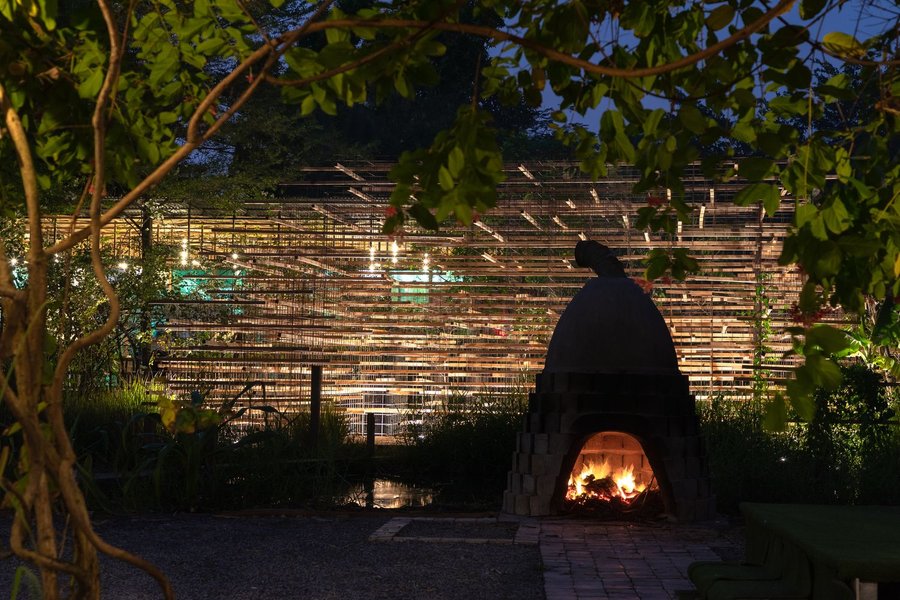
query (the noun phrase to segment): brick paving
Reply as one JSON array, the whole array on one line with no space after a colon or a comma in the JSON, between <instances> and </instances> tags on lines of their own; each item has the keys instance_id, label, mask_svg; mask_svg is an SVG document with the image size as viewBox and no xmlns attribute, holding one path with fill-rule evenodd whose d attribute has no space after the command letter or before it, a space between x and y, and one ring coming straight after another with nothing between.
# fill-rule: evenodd
<instances>
[{"instance_id":1,"label":"brick paving","mask_svg":"<svg viewBox=\"0 0 900 600\"><path fill-rule=\"evenodd\" d=\"M547 600L590 600L601 599L666 600L679 597L679 592L689 592L694 589L687 577L687 568L693 561L730 559L741 554L740 541L733 530L714 525L697 525L604 523L585 519L566 518L557 520L544 519L540 521L539 543L544 571L544 586Z\"/></svg>"},{"instance_id":2,"label":"brick paving","mask_svg":"<svg viewBox=\"0 0 900 600\"><path fill-rule=\"evenodd\" d=\"M503 516L500 520L519 520L519 527L514 539L400 537L399 532L412 521L450 521L475 524L498 522L495 518L473 519L393 518L370 536L368 540L380 542L425 541L436 543L503 544L539 544L546 600L669 600L680 596L689 597L694 589L687 577L687 568L692 562L710 560L734 560L743 554L740 531L721 521L690 525L663 523L650 524L611 522L573 518L520 518Z\"/></svg>"}]
</instances>

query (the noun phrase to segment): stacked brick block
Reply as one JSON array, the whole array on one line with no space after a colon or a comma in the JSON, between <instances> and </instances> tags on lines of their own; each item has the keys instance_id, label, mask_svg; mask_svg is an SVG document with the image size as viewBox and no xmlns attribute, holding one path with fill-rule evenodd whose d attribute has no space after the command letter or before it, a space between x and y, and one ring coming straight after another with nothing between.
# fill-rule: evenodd
<instances>
[{"instance_id":1,"label":"stacked brick block","mask_svg":"<svg viewBox=\"0 0 900 600\"><path fill-rule=\"evenodd\" d=\"M564 508L563 502L570 473L584 443L598 432L617 432L628 434L638 440L657 480L667 513L680 521L706 520L714 516L715 501L710 489L708 468L698 426L693 397L688 391L687 378L678 374L594 373L543 373L537 377L536 390L531 394L523 431L519 433L503 503L504 512L518 515L541 516L561 513Z\"/></svg>"}]
</instances>

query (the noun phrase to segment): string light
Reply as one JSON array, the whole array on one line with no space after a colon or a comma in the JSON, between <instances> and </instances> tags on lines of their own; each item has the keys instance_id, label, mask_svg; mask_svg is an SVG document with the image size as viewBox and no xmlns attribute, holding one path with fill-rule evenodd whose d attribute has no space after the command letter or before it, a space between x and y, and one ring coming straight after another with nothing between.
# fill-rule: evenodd
<instances>
[{"instance_id":1,"label":"string light","mask_svg":"<svg viewBox=\"0 0 900 600\"><path fill-rule=\"evenodd\" d=\"M14 267L19 263L17 262L19 262L17 258L12 258L9 260L9 264Z\"/></svg>"},{"instance_id":2,"label":"string light","mask_svg":"<svg viewBox=\"0 0 900 600\"><path fill-rule=\"evenodd\" d=\"M123 261L118 263L118 265L117 265L120 270L125 271L127 270L129 266L127 262Z\"/></svg>"},{"instance_id":3,"label":"string light","mask_svg":"<svg viewBox=\"0 0 900 600\"><path fill-rule=\"evenodd\" d=\"M232 253L231 256L232 260L237 260L239 256L237 253Z\"/></svg>"},{"instance_id":4,"label":"string light","mask_svg":"<svg viewBox=\"0 0 900 600\"><path fill-rule=\"evenodd\" d=\"M391 244L391 263L395 265L398 263L399 246L395 239Z\"/></svg>"}]
</instances>

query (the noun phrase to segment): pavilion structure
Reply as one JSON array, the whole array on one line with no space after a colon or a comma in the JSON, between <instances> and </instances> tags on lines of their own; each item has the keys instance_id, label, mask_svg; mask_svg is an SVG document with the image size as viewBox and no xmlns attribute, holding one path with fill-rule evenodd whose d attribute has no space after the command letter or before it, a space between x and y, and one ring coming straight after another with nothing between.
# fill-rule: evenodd
<instances>
[{"instance_id":1,"label":"pavilion structure","mask_svg":"<svg viewBox=\"0 0 900 600\"><path fill-rule=\"evenodd\" d=\"M212 397L229 397L254 381L248 401L270 404L289 411L302 409L309 400L312 371L321 367L324 400L346 409L359 433L366 413L376 413L376 434L395 435L411 410L439 406L451 396L469 396L480 400L529 389L541 369L550 335L570 299L594 273L573 266L573 249L580 239L594 239L612 248L633 278L641 277L645 255L654 248L687 247L703 270L683 281L655 281L649 289L672 334L681 372L689 378L691 392L701 399L719 394L750 398L754 391L783 379L791 364L780 357L791 343L780 331L790 322L791 306L802 282L800 274L777 263L796 201L786 195L777 216L766 217L759 204L739 207L731 201L742 181L711 182L698 171L685 181L687 203L694 209L670 236L636 229L637 211L648 204L647 194L633 194L634 168L610 166L608 176L593 182L572 163L544 162L507 166L498 206L468 226L446 222L437 233L410 226L396 238L381 233L391 186L387 163L343 164L303 169L274 196L246 203L240 210L203 209L206 198L189 207L168 206L145 227L143 242L172 247L170 295L155 306L153 319L160 372L174 391L209 389ZM115 260L139 257L142 248L139 215L129 214L105 227L104 238ZM62 218L47 222L48 234L62 229ZM619 340L604 339L596 343L615 346Z\"/></svg>"}]
</instances>

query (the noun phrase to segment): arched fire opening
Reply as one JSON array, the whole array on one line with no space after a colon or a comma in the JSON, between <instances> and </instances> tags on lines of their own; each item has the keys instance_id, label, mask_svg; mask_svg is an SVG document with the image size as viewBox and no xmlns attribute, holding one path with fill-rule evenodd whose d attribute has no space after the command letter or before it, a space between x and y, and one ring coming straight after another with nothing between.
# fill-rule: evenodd
<instances>
[{"instance_id":1,"label":"arched fire opening","mask_svg":"<svg viewBox=\"0 0 900 600\"><path fill-rule=\"evenodd\" d=\"M595 434L589 437L582 447L571 470L567 486L566 499L570 501L602 500L607 501L618 500L628 505L643 492L658 488L651 465L638 440L629 434L621 432L610 431Z\"/></svg>"}]
</instances>

